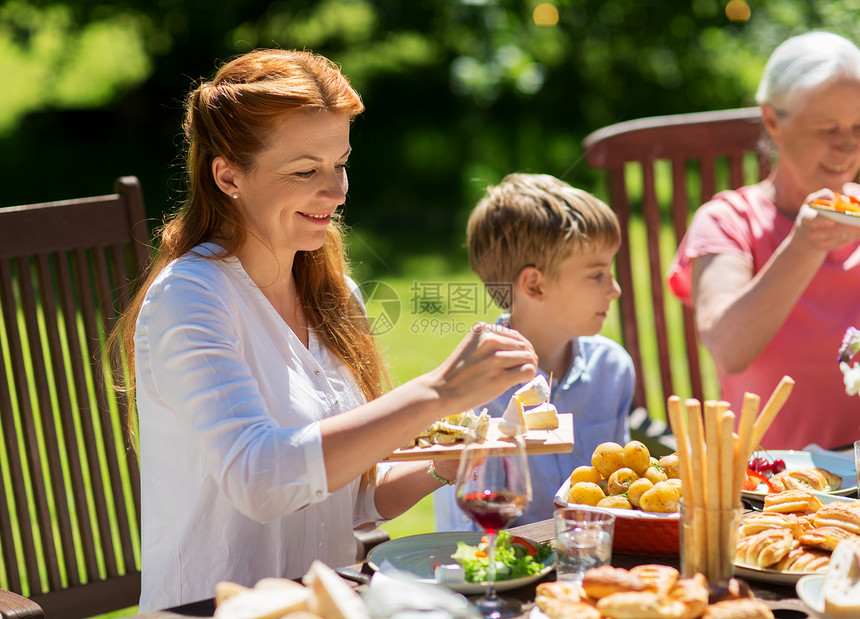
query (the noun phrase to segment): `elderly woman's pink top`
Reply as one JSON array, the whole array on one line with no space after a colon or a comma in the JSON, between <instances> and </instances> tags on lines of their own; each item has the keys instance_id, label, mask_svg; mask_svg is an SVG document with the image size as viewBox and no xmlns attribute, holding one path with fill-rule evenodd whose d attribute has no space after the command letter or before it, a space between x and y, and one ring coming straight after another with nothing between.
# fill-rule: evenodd
<instances>
[{"instance_id":1,"label":"elderly woman's pink top","mask_svg":"<svg viewBox=\"0 0 860 619\"><path fill-rule=\"evenodd\" d=\"M798 449L812 442L827 448L843 446L860 438L860 396L846 396L837 360L837 353L847 326L860 326L860 247L855 243L828 254L825 262L773 339L747 369L737 374L721 374L719 378L723 396L738 413L745 391L761 395L763 405L783 376L788 375L796 381L792 394L761 442L765 448ZM759 184L722 193L697 211L670 267L667 279L670 290L686 304L691 304L691 260L707 254L732 253L749 258L756 274L792 229L794 221L780 213L764 194Z\"/></svg>"}]
</instances>

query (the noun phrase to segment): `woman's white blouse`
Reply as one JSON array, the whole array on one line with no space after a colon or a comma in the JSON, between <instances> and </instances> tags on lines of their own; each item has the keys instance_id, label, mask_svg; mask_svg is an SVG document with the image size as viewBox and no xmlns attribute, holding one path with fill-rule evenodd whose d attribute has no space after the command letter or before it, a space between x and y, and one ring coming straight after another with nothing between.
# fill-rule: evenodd
<instances>
[{"instance_id":1,"label":"woman's white blouse","mask_svg":"<svg viewBox=\"0 0 860 619\"><path fill-rule=\"evenodd\" d=\"M354 525L381 520L374 506L373 488L360 492L358 480L333 493L328 493L319 420L359 406L365 401L351 373L311 332L306 349L235 259L211 259L220 247L206 243L168 266L149 289L137 320L135 354L141 459L142 531L142 612L213 597L215 583L224 579L249 585L266 576L300 577L316 557L333 566L351 564L355 559Z\"/></svg>"}]
</instances>

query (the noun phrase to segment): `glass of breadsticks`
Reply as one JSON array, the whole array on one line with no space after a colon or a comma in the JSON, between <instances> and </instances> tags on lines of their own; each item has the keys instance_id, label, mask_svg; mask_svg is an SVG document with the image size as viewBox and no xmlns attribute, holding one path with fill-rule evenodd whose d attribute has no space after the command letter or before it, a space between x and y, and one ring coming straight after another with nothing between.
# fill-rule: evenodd
<instances>
[{"instance_id":1,"label":"glass of breadsticks","mask_svg":"<svg viewBox=\"0 0 860 619\"><path fill-rule=\"evenodd\" d=\"M759 413L760 396L749 393L745 393L739 420L725 401L705 401L703 406L697 399L688 399L682 404L681 398L673 395L667 401L667 411L678 446L679 466L683 492L680 509L680 561L682 577L690 577L700 572L712 582L731 578L733 574L738 520L740 516L741 485L749 458L789 396L795 381L785 375Z\"/></svg>"}]
</instances>

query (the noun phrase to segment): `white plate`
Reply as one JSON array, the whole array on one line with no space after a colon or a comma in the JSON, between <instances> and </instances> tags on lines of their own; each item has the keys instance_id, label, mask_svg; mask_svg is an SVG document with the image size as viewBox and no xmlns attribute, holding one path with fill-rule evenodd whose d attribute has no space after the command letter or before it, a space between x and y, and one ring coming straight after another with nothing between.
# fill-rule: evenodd
<instances>
[{"instance_id":1,"label":"white plate","mask_svg":"<svg viewBox=\"0 0 860 619\"><path fill-rule=\"evenodd\" d=\"M842 224L854 226L860 226L860 214L856 214L837 210L829 207L811 204L811 208L821 213L825 216Z\"/></svg>"},{"instance_id":2,"label":"white plate","mask_svg":"<svg viewBox=\"0 0 860 619\"><path fill-rule=\"evenodd\" d=\"M371 567L378 571L388 565L397 569L416 575L419 582L431 583L435 584L434 567L437 562L443 564L455 562L451 557L456 550L458 542L462 541L477 546L484 534L479 532L440 532L399 538L385 542L373 548L368 555L367 560ZM517 588L534 582L546 575L555 566L555 553L548 556L544 563L544 567L539 573L526 577L496 581L495 588L500 591ZM487 582L483 583L444 583L447 587L467 595L485 593ZM532 540L527 540L536 545Z\"/></svg>"},{"instance_id":3,"label":"white plate","mask_svg":"<svg viewBox=\"0 0 860 619\"><path fill-rule=\"evenodd\" d=\"M779 450L767 450L763 452L771 461L778 458L784 459L787 470L816 467L825 469L842 477L842 483L839 489L826 493L812 492L818 495L848 495L853 494L857 491L855 466L852 462L825 454L813 453L805 451ZM742 495L748 498L758 499L762 500L767 493L765 484L760 484L758 489L754 491L742 491Z\"/></svg>"},{"instance_id":4,"label":"white plate","mask_svg":"<svg viewBox=\"0 0 860 619\"><path fill-rule=\"evenodd\" d=\"M678 512L670 513L665 513L645 512L637 509L595 508L585 505L569 503L567 501L570 489L570 483L568 478L557 491L553 499L555 507L563 507L580 508L585 510L594 509L611 513L617 517L641 519L656 520L679 520L680 517Z\"/></svg>"},{"instance_id":5,"label":"white plate","mask_svg":"<svg viewBox=\"0 0 860 619\"><path fill-rule=\"evenodd\" d=\"M742 579L784 585L794 585L801 579L806 576L813 575L821 575L821 572L786 572L755 567L737 563L735 563L734 576Z\"/></svg>"},{"instance_id":6,"label":"white plate","mask_svg":"<svg viewBox=\"0 0 860 619\"><path fill-rule=\"evenodd\" d=\"M824 611L823 587L825 576L822 574L815 574L805 576L796 582L796 590L799 598L811 609L825 617Z\"/></svg>"}]
</instances>

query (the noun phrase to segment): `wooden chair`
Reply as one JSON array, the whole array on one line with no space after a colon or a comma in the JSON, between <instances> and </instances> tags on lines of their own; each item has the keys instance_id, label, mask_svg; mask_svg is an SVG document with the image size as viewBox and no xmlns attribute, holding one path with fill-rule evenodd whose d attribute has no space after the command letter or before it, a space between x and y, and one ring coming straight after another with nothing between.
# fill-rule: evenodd
<instances>
[{"instance_id":1,"label":"wooden chair","mask_svg":"<svg viewBox=\"0 0 860 619\"><path fill-rule=\"evenodd\" d=\"M766 176L770 168L770 157L759 153L759 143L763 136L759 107L646 118L615 124L593 132L584 141L585 159L592 167L606 171L609 203L620 220L623 238L616 260L616 275L622 290L620 313L622 341L633 359L638 374L633 407L646 409L650 414L643 416L641 409L635 425L654 437L665 432L665 399L672 394L700 399L718 397L718 387L712 361L699 348L692 311L665 290L665 277L668 264L687 228L693 210L721 190L756 182ZM683 342L671 341L666 322L683 324ZM645 250L634 255L647 255L647 263L632 263L631 245L643 245ZM659 393L648 391L648 385L660 384Z\"/></svg>"},{"instance_id":2,"label":"wooden chair","mask_svg":"<svg viewBox=\"0 0 860 619\"><path fill-rule=\"evenodd\" d=\"M134 176L117 179L114 194L73 200L0 209L0 377L0 587L0 617L84 617L137 605L140 592L140 502L138 459L123 438L128 408L122 393L113 389L114 377L103 354L105 338L149 264L149 236L140 184Z\"/></svg>"}]
</instances>

